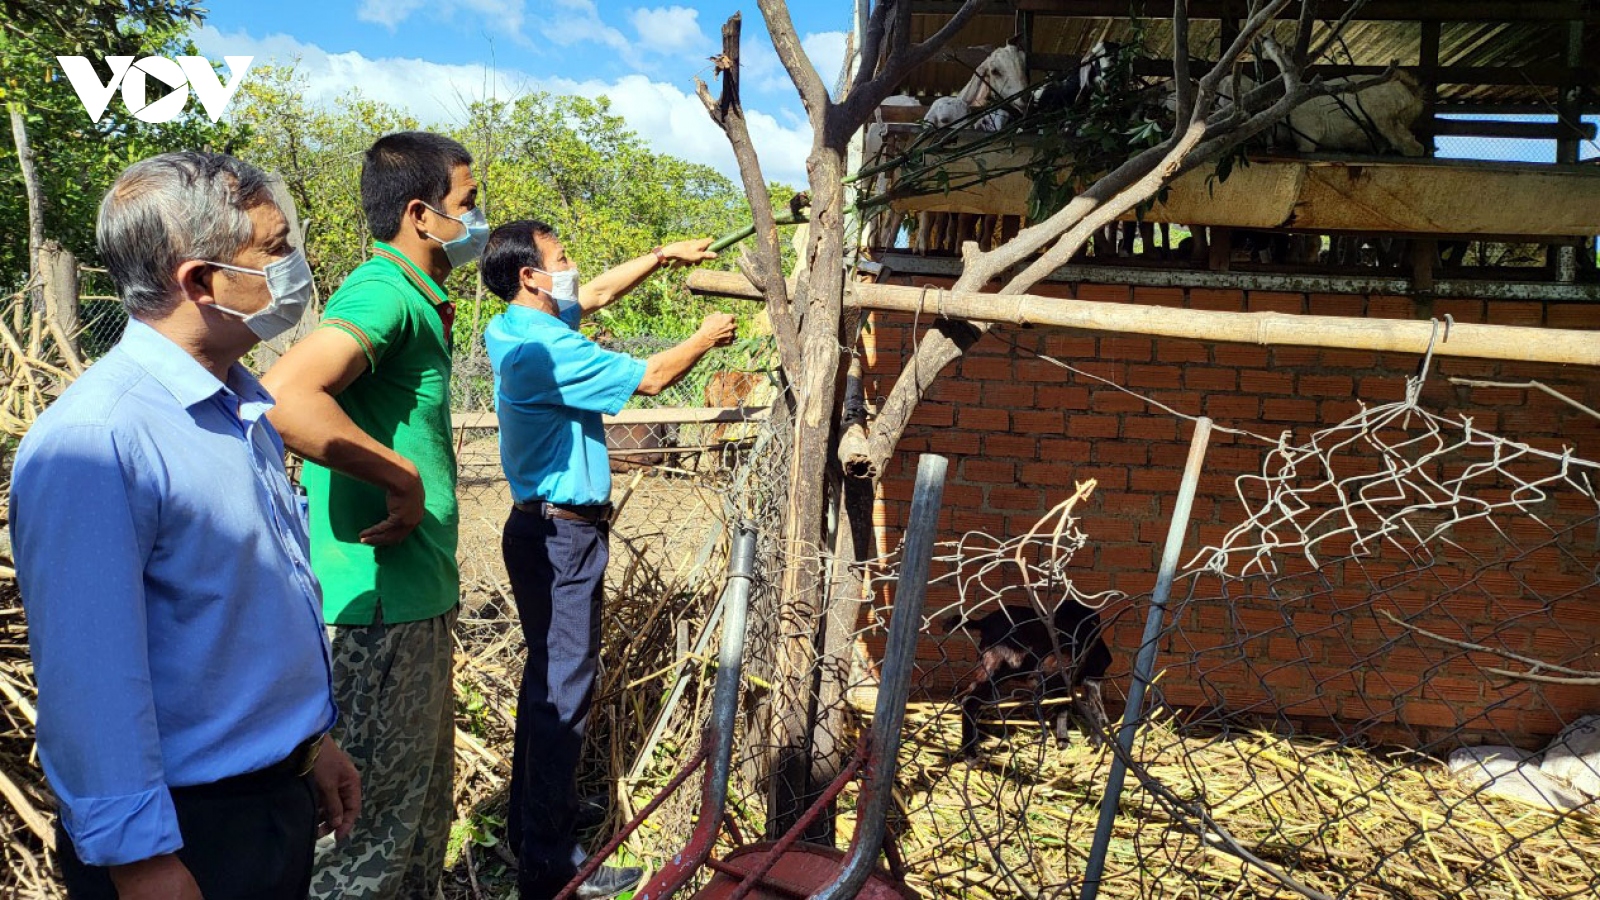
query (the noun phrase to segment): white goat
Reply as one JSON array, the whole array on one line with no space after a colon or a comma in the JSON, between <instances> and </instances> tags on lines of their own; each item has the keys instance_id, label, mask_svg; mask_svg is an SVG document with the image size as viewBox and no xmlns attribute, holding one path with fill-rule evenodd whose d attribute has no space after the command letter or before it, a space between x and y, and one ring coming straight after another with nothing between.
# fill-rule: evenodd
<instances>
[{"instance_id":1,"label":"white goat","mask_svg":"<svg viewBox=\"0 0 1600 900\"><path fill-rule=\"evenodd\" d=\"M958 95L936 99L924 117L925 124L931 128L947 127L964 119L976 110L990 105L1003 98L1010 98L1006 107L996 108L969 125L979 131L994 132L1004 127L1013 113L1022 113L1026 97L1023 93L1027 85L1025 54L1019 47L1008 45L993 51L980 65Z\"/></svg>"},{"instance_id":2,"label":"white goat","mask_svg":"<svg viewBox=\"0 0 1600 900\"><path fill-rule=\"evenodd\" d=\"M1296 147L1301 152L1326 151L1382 152L1392 150L1406 156L1423 156L1427 152L1410 131L1423 109L1420 85L1410 73L1400 71L1392 80L1352 92L1314 97L1294 109L1287 118L1287 126ZM1334 89L1351 84L1354 78L1331 78L1324 83Z\"/></svg>"}]
</instances>

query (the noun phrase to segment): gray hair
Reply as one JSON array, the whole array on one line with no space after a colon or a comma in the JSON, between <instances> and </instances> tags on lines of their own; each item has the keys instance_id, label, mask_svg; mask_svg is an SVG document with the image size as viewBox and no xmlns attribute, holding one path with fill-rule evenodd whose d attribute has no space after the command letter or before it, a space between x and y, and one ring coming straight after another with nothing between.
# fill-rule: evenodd
<instances>
[{"instance_id":1,"label":"gray hair","mask_svg":"<svg viewBox=\"0 0 1600 900\"><path fill-rule=\"evenodd\" d=\"M161 154L133 164L120 175L100 204L96 235L99 252L130 316L161 315L174 304L178 287L173 272L182 262L199 259L229 262L253 239L254 229L247 210L272 199L264 172L228 155L193 151Z\"/></svg>"}]
</instances>

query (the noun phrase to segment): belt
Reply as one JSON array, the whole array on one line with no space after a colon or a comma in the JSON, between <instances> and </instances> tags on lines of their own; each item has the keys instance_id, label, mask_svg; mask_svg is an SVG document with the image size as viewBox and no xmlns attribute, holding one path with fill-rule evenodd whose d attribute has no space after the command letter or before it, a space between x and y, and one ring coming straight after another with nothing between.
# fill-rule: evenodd
<instances>
[{"instance_id":1,"label":"belt","mask_svg":"<svg viewBox=\"0 0 1600 900\"><path fill-rule=\"evenodd\" d=\"M609 521L612 514L613 508L611 504L581 505L556 504L538 499L514 503L515 508L525 513L541 516L547 519L561 519L595 524Z\"/></svg>"},{"instance_id":2,"label":"belt","mask_svg":"<svg viewBox=\"0 0 1600 900\"><path fill-rule=\"evenodd\" d=\"M318 733L301 742L282 759L261 769L199 785L176 787L171 790L198 794L256 789L291 778L301 778L310 774L317 760L326 733Z\"/></svg>"}]
</instances>

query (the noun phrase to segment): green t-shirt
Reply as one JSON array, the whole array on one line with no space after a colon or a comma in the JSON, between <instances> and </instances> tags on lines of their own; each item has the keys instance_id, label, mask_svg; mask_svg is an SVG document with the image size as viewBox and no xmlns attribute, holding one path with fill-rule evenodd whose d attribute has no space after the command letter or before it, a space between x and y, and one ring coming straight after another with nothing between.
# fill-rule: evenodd
<instances>
[{"instance_id":1,"label":"green t-shirt","mask_svg":"<svg viewBox=\"0 0 1600 900\"><path fill-rule=\"evenodd\" d=\"M382 489L307 461L302 476L310 507L312 566L323 587L326 622L339 625L372 625L380 602L384 622L420 621L442 615L455 606L459 598L457 472L452 436L449 391L451 367L449 340L434 304L446 301L445 293L428 275L387 244L377 242L373 257L355 269L327 302L320 327L340 329L360 342L369 367L336 398L341 408L359 428L416 465L425 489L425 514L417 529L395 546L374 547L360 543L358 534L387 517L386 495Z\"/></svg>"}]
</instances>

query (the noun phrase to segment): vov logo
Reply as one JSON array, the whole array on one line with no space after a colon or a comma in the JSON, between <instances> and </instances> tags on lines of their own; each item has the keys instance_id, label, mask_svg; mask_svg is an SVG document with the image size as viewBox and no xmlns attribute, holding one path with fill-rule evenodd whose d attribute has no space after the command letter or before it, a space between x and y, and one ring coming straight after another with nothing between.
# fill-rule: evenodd
<instances>
[{"instance_id":1,"label":"vov logo","mask_svg":"<svg viewBox=\"0 0 1600 900\"><path fill-rule=\"evenodd\" d=\"M153 123L166 123L181 115L189 102L191 89L198 97L212 123L218 121L240 86L252 61L253 56L224 56L232 77L225 85L208 60L199 56L181 56L174 59L158 57L108 56L105 60L111 71L111 80L103 82L90 61L84 56L57 56L57 60L92 120L98 123L120 86L124 104L138 120ZM151 79L169 90L155 99L149 99Z\"/></svg>"}]
</instances>

